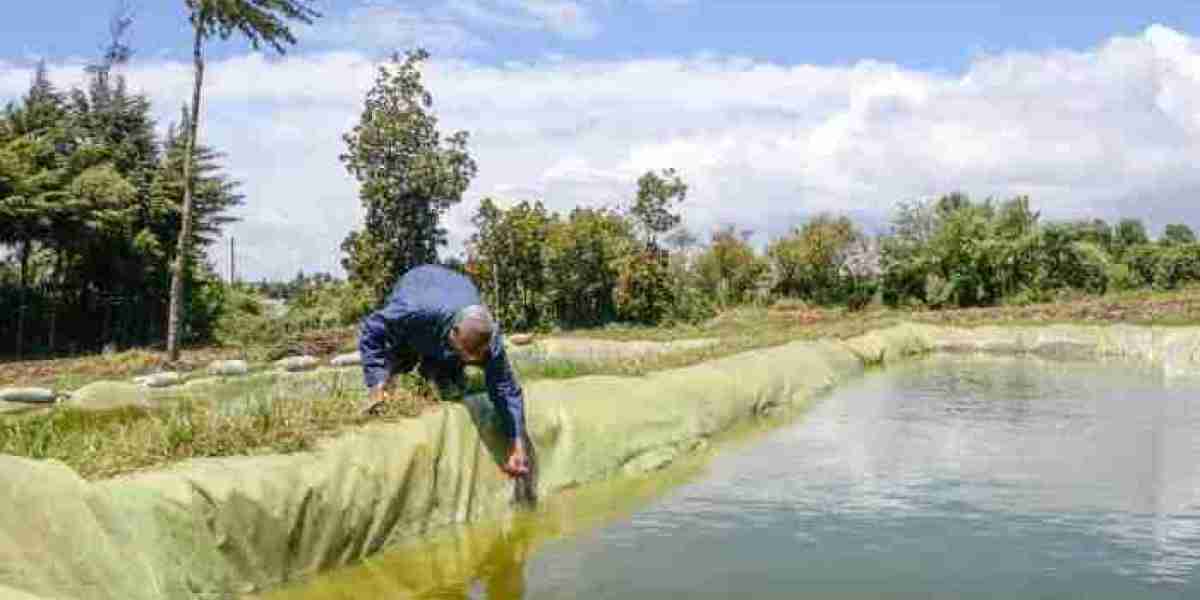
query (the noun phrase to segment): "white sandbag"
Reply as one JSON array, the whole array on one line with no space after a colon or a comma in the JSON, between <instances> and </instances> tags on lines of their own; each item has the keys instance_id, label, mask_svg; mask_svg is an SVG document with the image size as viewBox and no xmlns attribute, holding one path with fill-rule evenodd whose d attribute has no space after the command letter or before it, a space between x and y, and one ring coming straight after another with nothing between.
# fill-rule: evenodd
<instances>
[{"instance_id":1,"label":"white sandbag","mask_svg":"<svg viewBox=\"0 0 1200 600\"><path fill-rule=\"evenodd\" d=\"M153 388L166 387L178 384L182 381L182 376L177 372L167 371L139 377L133 379L134 383Z\"/></svg>"},{"instance_id":2,"label":"white sandbag","mask_svg":"<svg viewBox=\"0 0 1200 600\"><path fill-rule=\"evenodd\" d=\"M330 363L333 366L353 366L361 364L361 356L359 352L339 355L333 358Z\"/></svg>"},{"instance_id":3,"label":"white sandbag","mask_svg":"<svg viewBox=\"0 0 1200 600\"><path fill-rule=\"evenodd\" d=\"M275 363L277 367L290 372L307 370L315 367L318 363L318 359L312 356L304 355L285 358L280 360Z\"/></svg>"},{"instance_id":4,"label":"white sandbag","mask_svg":"<svg viewBox=\"0 0 1200 600\"><path fill-rule=\"evenodd\" d=\"M243 375L247 374L249 370L248 363L243 360L218 360L211 363L208 368L209 374L213 375L232 376Z\"/></svg>"},{"instance_id":5,"label":"white sandbag","mask_svg":"<svg viewBox=\"0 0 1200 600\"><path fill-rule=\"evenodd\" d=\"M54 391L48 389L28 387L30 388L0 388L0 401L16 403L24 403L41 404L52 403L56 400Z\"/></svg>"}]
</instances>

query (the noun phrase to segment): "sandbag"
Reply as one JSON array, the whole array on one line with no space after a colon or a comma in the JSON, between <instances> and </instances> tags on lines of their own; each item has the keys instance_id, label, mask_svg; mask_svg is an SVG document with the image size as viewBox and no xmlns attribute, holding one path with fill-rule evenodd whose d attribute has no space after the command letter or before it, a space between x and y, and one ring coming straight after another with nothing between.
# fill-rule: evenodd
<instances>
[{"instance_id":1,"label":"sandbag","mask_svg":"<svg viewBox=\"0 0 1200 600\"><path fill-rule=\"evenodd\" d=\"M25 388L0 388L0 401L5 402L20 403L41 404L54 403L56 397L55 392L49 389L32 387Z\"/></svg>"},{"instance_id":2,"label":"sandbag","mask_svg":"<svg viewBox=\"0 0 1200 600\"><path fill-rule=\"evenodd\" d=\"M208 368L209 375L230 376L246 375L249 371L249 367L246 361L242 360L220 360L211 362Z\"/></svg>"},{"instance_id":3,"label":"sandbag","mask_svg":"<svg viewBox=\"0 0 1200 600\"><path fill-rule=\"evenodd\" d=\"M274 364L279 368L289 372L301 371L314 368L319 362L317 358L312 356L304 355L285 358L278 361Z\"/></svg>"},{"instance_id":4,"label":"sandbag","mask_svg":"<svg viewBox=\"0 0 1200 600\"><path fill-rule=\"evenodd\" d=\"M183 379L179 372L170 371L137 377L133 379L134 383L152 388L156 388L167 387L179 384Z\"/></svg>"},{"instance_id":5,"label":"sandbag","mask_svg":"<svg viewBox=\"0 0 1200 600\"><path fill-rule=\"evenodd\" d=\"M329 362L333 366L352 366L361 365L361 356L359 352L353 352L355 353L342 354L335 357Z\"/></svg>"}]
</instances>

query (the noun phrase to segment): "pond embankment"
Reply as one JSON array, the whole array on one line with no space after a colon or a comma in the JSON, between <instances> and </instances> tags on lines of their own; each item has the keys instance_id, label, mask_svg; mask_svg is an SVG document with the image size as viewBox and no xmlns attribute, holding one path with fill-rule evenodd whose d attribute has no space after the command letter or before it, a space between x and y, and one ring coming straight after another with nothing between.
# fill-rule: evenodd
<instances>
[{"instance_id":1,"label":"pond embankment","mask_svg":"<svg viewBox=\"0 0 1200 600\"><path fill-rule=\"evenodd\" d=\"M322 442L315 451L285 455L190 460L168 468L89 483L61 464L0 455L4 483L0 490L0 596L16 598L221 598L268 587L361 559L395 541L416 536L447 524L485 519L513 511L513 484L496 466L503 450L489 401L473 395L459 405L403 422L365 426ZM526 383L528 426L538 453L537 493L542 496L585 483L657 469L706 444L707 439L756 414L799 407L868 367L931 351L977 351L1140 361L1160 365L1173 374L1200 371L1200 328L1150 328L1126 326L994 327L963 329L904 324L843 341L805 341L731 356L698 365L635 377L594 376Z\"/></svg>"}]
</instances>

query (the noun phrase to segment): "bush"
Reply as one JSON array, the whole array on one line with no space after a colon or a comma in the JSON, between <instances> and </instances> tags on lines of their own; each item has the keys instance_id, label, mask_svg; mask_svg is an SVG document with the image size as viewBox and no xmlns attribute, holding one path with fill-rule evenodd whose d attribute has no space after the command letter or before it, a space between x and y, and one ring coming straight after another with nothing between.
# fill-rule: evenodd
<instances>
[{"instance_id":1,"label":"bush","mask_svg":"<svg viewBox=\"0 0 1200 600\"><path fill-rule=\"evenodd\" d=\"M1148 286L1154 283L1160 257L1163 248L1148 244L1141 244L1127 248L1122 257L1122 264L1126 265L1133 280L1138 287Z\"/></svg>"},{"instance_id":2,"label":"bush","mask_svg":"<svg viewBox=\"0 0 1200 600\"><path fill-rule=\"evenodd\" d=\"M1083 290L1093 294L1102 294L1107 291L1109 284L1108 278L1111 266L1107 253L1096 244L1091 242L1074 242L1071 247L1073 260L1065 265L1067 272L1063 275L1070 288Z\"/></svg>"},{"instance_id":3,"label":"bush","mask_svg":"<svg viewBox=\"0 0 1200 600\"><path fill-rule=\"evenodd\" d=\"M867 307L874 299L879 289L878 281L865 277L848 277L843 279L841 296L845 301L850 311L858 311Z\"/></svg>"},{"instance_id":4,"label":"bush","mask_svg":"<svg viewBox=\"0 0 1200 600\"><path fill-rule=\"evenodd\" d=\"M295 325L307 330L354 325L375 308L374 292L364 286L359 286L346 282L331 282L310 287L301 291L288 305L287 318Z\"/></svg>"},{"instance_id":5,"label":"bush","mask_svg":"<svg viewBox=\"0 0 1200 600\"><path fill-rule=\"evenodd\" d=\"M695 265L698 285L718 306L736 305L747 301L769 269L768 263L762 258L756 256L752 248L743 237L737 235L731 226L714 232L710 246L698 257Z\"/></svg>"},{"instance_id":6,"label":"bush","mask_svg":"<svg viewBox=\"0 0 1200 600\"><path fill-rule=\"evenodd\" d=\"M656 324L666 319L676 302L668 265L665 254L654 249L648 249L622 259L618 271L618 281L613 293L616 306L620 320L649 324Z\"/></svg>"},{"instance_id":7,"label":"bush","mask_svg":"<svg viewBox=\"0 0 1200 600\"><path fill-rule=\"evenodd\" d=\"M1191 282L1200 281L1200 244L1178 244L1164 247L1159 250L1154 269L1153 286L1159 289L1171 290Z\"/></svg>"},{"instance_id":8,"label":"bush","mask_svg":"<svg viewBox=\"0 0 1200 600\"><path fill-rule=\"evenodd\" d=\"M1138 282L1136 277L1128 265L1114 262L1109 264L1107 272L1108 285L1108 289L1112 291L1125 291L1138 288Z\"/></svg>"},{"instance_id":9,"label":"bush","mask_svg":"<svg viewBox=\"0 0 1200 600\"><path fill-rule=\"evenodd\" d=\"M709 298L694 286L679 286L674 296L674 301L667 315L667 320L678 323L695 324L708 320L716 315L715 307Z\"/></svg>"},{"instance_id":10,"label":"bush","mask_svg":"<svg viewBox=\"0 0 1200 600\"><path fill-rule=\"evenodd\" d=\"M187 343L193 343L209 341L215 338L219 321L226 310L227 286L208 269L198 270L193 281L185 282L186 302L181 331L181 340Z\"/></svg>"}]
</instances>

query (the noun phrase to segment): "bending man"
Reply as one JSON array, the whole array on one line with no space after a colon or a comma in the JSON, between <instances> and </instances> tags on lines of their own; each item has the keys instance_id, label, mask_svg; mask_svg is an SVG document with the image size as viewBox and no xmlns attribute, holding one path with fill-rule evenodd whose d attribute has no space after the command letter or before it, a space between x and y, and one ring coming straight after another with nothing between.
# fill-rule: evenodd
<instances>
[{"instance_id":1,"label":"bending man","mask_svg":"<svg viewBox=\"0 0 1200 600\"><path fill-rule=\"evenodd\" d=\"M365 384L370 392L362 412L373 413L384 403L383 387L393 374L408 371L419 363L420 374L442 389L465 387L464 367L469 364L483 367L489 396L498 413L507 421L510 446L508 458L502 469L512 477L528 473L528 461L524 442L525 426L522 390L512 371L505 352L501 332L488 310L482 305L478 290L466 276L436 265L423 265L408 271L397 282L383 307L367 316L362 323L359 341Z\"/></svg>"}]
</instances>

